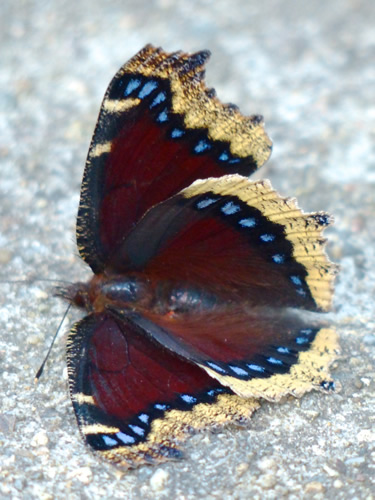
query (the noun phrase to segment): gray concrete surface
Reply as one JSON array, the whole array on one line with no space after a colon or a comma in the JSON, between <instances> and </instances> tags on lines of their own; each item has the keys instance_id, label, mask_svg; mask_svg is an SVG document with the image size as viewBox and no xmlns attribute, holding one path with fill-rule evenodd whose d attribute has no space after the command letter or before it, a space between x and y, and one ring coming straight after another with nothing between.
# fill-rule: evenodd
<instances>
[{"instance_id":1,"label":"gray concrete surface","mask_svg":"<svg viewBox=\"0 0 375 500\"><path fill-rule=\"evenodd\" d=\"M330 256L343 267L337 282L334 317L340 333L343 357L334 365L334 376L342 389L330 397L316 393L278 405L264 403L246 429L228 428L219 433L194 435L187 443L185 461L123 473L94 456L81 442L67 391L63 334L58 341L45 375L36 387L32 380L66 306L51 296L48 283L8 285L0 282L0 498L28 499L171 498L190 500L197 498L243 499L254 498L375 499L375 404L374 399L375 293L375 3L371 0L314 0L310 2L237 0L143 1L60 1L2 0L0 10L0 279L39 277L74 281L89 275L77 256L74 240L75 217L83 165L102 96L112 75L124 61L149 41L168 50L183 49L188 51L209 48L213 53L207 76L208 83L216 88L222 100L236 102L245 113L262 113L275 146L272 159L257 176L268 177L283 195L296 196L304 210L325 210L335 215L336 225L328 231ZM79 314L71 314L65 329Z\"/></svg>"}]
</instances>

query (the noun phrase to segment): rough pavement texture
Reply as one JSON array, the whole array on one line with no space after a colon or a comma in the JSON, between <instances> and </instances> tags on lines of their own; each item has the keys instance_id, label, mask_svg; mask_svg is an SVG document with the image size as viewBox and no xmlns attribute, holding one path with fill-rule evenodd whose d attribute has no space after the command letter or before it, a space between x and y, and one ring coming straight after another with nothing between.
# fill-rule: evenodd
<instances>
[{"instance_id":1,"label":"rough pavement texture","mask_svg":"<svg viewBox=\"0 0 375 500\"><path fill-rule=\"evenodd\" d=\"M46 373L36 387L32 381L66 306L51 296L48 283L0 285L0 393L0 498L78 499L83 498L166 498L191 499L292 498L375 499L375 384L374 380L375 322L375 98L375 3L371 0L339 0L303 2L270 0L258 1L192 0L188 2L158 1L59 1L3 0L0 5L0 279L36 277L74 281L89 275L77 256L74 240L75 216L84 162L99 106L106 86L119 66L149 41L168 50L209 48L213 53L207 76L208 85L215 86L222 100L238 103L244 113L262 113L275 146L272 159L257 175L269 178L283 195L296 196L304 210L325 210L335 216L336 225L328 231L330 256L342 266L337 285L334 316L341 336L342 354L333 371L341 390L331 396L315 393L277 405L264 403L246 429L228 428L219 433L195 435L187 443L185 461L123 473L94 456L81 442L67 390L63 335L57 342ZM80 315L72 313L66 326Z\"/></svg>"}]
</instances>

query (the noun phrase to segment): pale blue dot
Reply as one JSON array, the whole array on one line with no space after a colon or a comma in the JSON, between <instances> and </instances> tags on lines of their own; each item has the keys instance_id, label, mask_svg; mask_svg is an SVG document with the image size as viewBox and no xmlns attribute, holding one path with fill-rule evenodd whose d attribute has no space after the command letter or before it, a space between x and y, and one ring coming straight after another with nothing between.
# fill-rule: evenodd
<instances>
[{"instance_id":1,"label":"pale blue dot","mask_svg":"<svg viewBox=\"0 0 375 500\"><path fill-rule=\"evenodd\" d=\"M140 86L141 82L141 80L139 79L132 79L129 81L124 93L125 96L129 96L132 92Z\"/></svg>"},{"instance_id":2,"label":"pale blue dot","mask_svg":"<svg viewBox=\"0 0 375 500\"><path fill-rule=\"evenodd\" d=\"M166 108L158 115L157 120L158 122L162 123L168 121L167 109Z\"/></svg>"},{"instance_id":3,"label":"pale blue dot","mask_svg":"<svg viewBox=\"0 0 375 500\"><path fill-rule=\"evenodd\" d=\"M277 365L283 365L283 362L280 360L276 358L272 357L268 357L267 360L269 363Z\"/></svg>"},{"instance_id":4,"label":"pale blue dot","mask_svg":"<svg viewBox=\"0 0 375 500\"><path fill-rule=\"evenodd\" d=\"M132 444L136 442L135 438L122 432L117 432L116 435L119 440L125 444Z\"/></svg>"},{"instance_id":5,"label":"pale blue dot","mask_svg":"<svg viewBox=\"0 0 375 500\"><path fill-rule=\"evenodd\" d=\"M208 366L216 371L220 372L225 374L227 372L223 368L212 362L208 361L207 364Z\"/></svg>"},{"instance_id":6,"label":"pale blue dot","mask_svg":"<svg viewBox=\"0 0 375 500\"><path fill-rule=\"evenodd\" d=\"M171 135L171 136L173 139L178 138L183 136L185 132L183 130L175 128L175 129L172 130Z\"/></svg>"},{"instance_id":7,"label":"pale blue dot","mask_svg":"<svg viewBox=\"0 0 375 500\"><path fill-rule=\"evenodd\" d=\"M216 395L215 394L215 390L211 390L207 392L207 395L212 396Z\"/></svg>"},{"instance_id":8,"label":"pale blue dot","mask_svg":"<svg viewBox=\"0 0 375 500\"><path fill-rule=\"evenodd\" d=\"M129 428L136 434L142 436L144 435L145 431L144 429L138 426L134 425L129 425Z\"/></svg>"},{"instance_id":9,"label":"pale blue dot","mask_svg":"<svg viewBox=\"0 0 375 500\"><path fill-rule=\"evenodd\" d=\"M195 397L188 395L182 395L180 396L182 400L189 404L192 404L197 402L197 399Z\"/></svg>"},{"instance_id":10,"label":"pale blue dot","mask_svg":"<svg viewBox=\"0 0 375 500\"><path fill-rule=\"evenodd\" d=\"M155 81L149 81L151 82L147 82L140 91L138 95L139 98L142 99L150 94L158 87L158 83Z\"/></svg>"},{"instance_id":11,"label":"pale blue dot","mask_svg":"<svg viewBox=\"0 0 375 500\"><path fill-rule=\"evenodd\" d=\"M150 106L150 108L152 108L156 106L165 101L167 97L166 96L165 92L160 92L155 98L152 102Z\"/></svg>"},{"instance_id":12,"label":"pale blue dot","mask_svg":"<svg viewBox=\"0 0 375 500\"><path fill-rule=\"evenodd\" d=\"M240 206L237 205L230 201L231 202L227 202L221 209L222 212L227 215L231 215L236 213L240 211Z\"/></svg>"},{"instance_id":13,"label":"pale blue dot","mask_svg":"<svg viewBox=\"0 0 375 500\"><path fill-rule=\"evenodd\" d=\"M274 241L275 237L273 234L264 234L260 236L260 239L265 242L270 242Z\"/></svg>"},{"instance_id":14,"label":"pale blue dot","mask_svg":"<svg viewBox=\"0 0 375 500\"><path fill-rule=\"evenodd\" d=\"M247 364L247 366L250 370L258 372L263 372L265 371L264 367L258 366L260 365L252 364Z\"/></svg>"},{"instance_id":15,"label":"pale blue dot","mask_svg":"<svg viewBox=\"0 0 375 500\"><path fill-rule=\"evenodd\" d=\"M297 337L295 340L295 341L298 345L302 345L307 343L310 341L305 337Z\"/></svg>"},{"instance_id":16,"label":"pale blue dot","mask_svg":"<svg viewBox=\"0 0 375 500\"><path fill-rule=\"evenodd\" d=\"M114 439L106 435L102 435L102 438L104 442L107 446L113 446L118 445L118 442Z\"/></svg>"},{"instance_id":17,"label":"pale blue dot","mask_svg":"<svg viewBox=\"0 0 375 500\"><path fill-rule=\"evenodd\" d=\"M140 420L144 423L147 424L149 420L149 415L143 413L138 416L139 420Z\"/></svg>"},{"instance_id":18,"label":"pale blue dot","mask_svg":"<svg viewBox=\"0 0 375 500\"><path fill-rule=\"evenodd\" d=\"M245 218L247 219L242 219L238 222L242 227L251 228L256 226L256 222L255 218Z\"/></svg>"},{"instance_id":19,"label":"pale blue dot","mask_svg":"<svg viewBox=\"0 0 375 500\"><path fill-rule=\"evenodd\" d=\"M328 225L330 222L329 216L328 216L324 214L318 214L315 219L316 220L321 224L324 225Z\"/></svg>"},{"instance_id":20,"label":"pale blue dot","mask_svg":"<svg viewBox=\"0 0 375 500\"><path fill-rule=\"evenodd\" d=\"M297 288L296 291L299 295L304 296L306 296L306 291L301 288Z\"/></svg>"},{"instance_id":21,"label":"pale blue dot","mask_svg":"<svg viewBox=\"0 0 375 500\"><path fill-rule=\"evenodd\" d=\"M202 209L206 208L211 205L217 201L217 199L207 198L198 202L196 205L198 209Z\"/></svg>"},{"instance_id":22,"label":"pale blue dot","mask_svg":"<svg viewBox=\"0 0 375 500\"><path fill-rule=\"evenodd\" d=\"M291 276L290 277L291 281L296 285L300 286L302 285L302 281L300 277L293 275Z\"/></svg>"},{"instance_id":23,"label":"pale blue dot","mask_svg":"<svg viewBox=\"0 0 375 500\"><path fill-rule=\"evenodd\" d=\"M194 148L195 153L199 154L211 148L211 144L208 141L204 140L200 140Z\"/></svg>"},{"instance_id":24,"label":"pale blue dot","mask_svg":"<svg viewBox=\"0 0 375 500\"><path fill-rule=\"evenodd\" d=\"M308 329L304 329L300 330L300 333L303 335L311 335L313 332L313 330L309 328Z\"/></svg>"},{"instance_id":25,"label":"pale blue dot","mask_svg":"<svg viewBox=\"0 0 375 500\"><path fill-rule=\"evenodd\" d=\"M276 350L280 353L283 354L288 354L290 353L290 349L286 347L280 346L279 348L278 346Z\"/></svg>"},{"instance_id":26,"label":"pale blue dot","mask_svg":"<svg viewBox=\"0 0 375 500\"><path fill-rule=\"evenodd\" d=\"M154 407L156 409L161 410L163 411L167 409L167 406L164 404L155 404Z\"/></svg>"},{"instance_id":27,"label":"pale blue dot","mask_svg":"<svg viewBox=\"0 0 375 500\"><path fill-rule=\"evenodd\" d=\"M231 365L229 365L229 368L237 374L237 375L242 376L247 376L248 374L248 372L240 367Z\"/></svg>"},{"instance_id":28,"label":"pale blue dot","mask_svg":"<svg viewBox=\"0 0 375 500\"><path fill-rule=\"evenodd\" d=\"M285 259L283 255L281 254L276 254L272 256L272 260L276 263L279 264L284 263Z\"/></svg>"},{"instance_id":29,"label":"pale blue dot","mask_svg":"<svg viewBox=\"0 0 375 500\"><path fill-rule=\"evenodd\" d=\"M218 157L220 161L228 161L229 157L228 153L226 152L222 152L224 153L221 153L219 157Z\"/></svg>"},{"instance_id":30,"label":"pale blue dot","mask_svg":"<svg viewBox=\"0 0 375 500\"><path fill-rule=\"evenodd\" d=\"M230 160L229 159L229 164L236 164L240 162L240 159L239 158L235 158Z\"/></svg>"}]
</instances>

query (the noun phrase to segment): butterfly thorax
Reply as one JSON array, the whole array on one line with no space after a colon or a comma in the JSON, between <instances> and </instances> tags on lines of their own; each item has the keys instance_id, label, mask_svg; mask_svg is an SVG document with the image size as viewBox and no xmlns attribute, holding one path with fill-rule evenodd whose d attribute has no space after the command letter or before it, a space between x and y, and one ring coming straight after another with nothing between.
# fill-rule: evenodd
<instances>
[{"instance_id":1,"label":"butterfly thorax","mask_svg":"<svg viewBox=\"0 0 375 500\"><path fill-rule=\"evenodd\" d=\"M91 280L85 283L81 282L75 283L64 289L58 294L77 307L82 308L90 312L100 313L107 309L122 309L138 307L149 307L153 301L151 288L147 281L135 276L126 275L115 277L108 277L103 274L98 274L93 276Z\"/></svg>"}]
</instances>

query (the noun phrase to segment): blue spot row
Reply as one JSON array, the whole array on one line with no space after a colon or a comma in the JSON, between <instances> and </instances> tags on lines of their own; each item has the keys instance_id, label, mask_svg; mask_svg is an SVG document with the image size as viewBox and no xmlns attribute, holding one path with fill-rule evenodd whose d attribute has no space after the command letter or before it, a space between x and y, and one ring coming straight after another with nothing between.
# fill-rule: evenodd
<instances>
[{"instance_id":1,"label":"blue spot row","mask_svg":"<svg viewBox=\"0 0 375 500\"><path fill-rule=\"evenodd\" d=\"M232 201L228 201L220 208L221 212L225 215L232 215L238 213L241 209L240 205L237 204ZM196 204L196 209L200 210L204 209L210 206L220 200L220 198L214 198L208 197L198 201Z\"/></svg>"},{"instance_id":2,"label":"blue spot row","mask_svg":"<svg viewBox=\"0 0 375 500\"><path fill-rule=\"evenodd\" d=\"M241 206L233 201L227 201L221 208L221 212L225 215L232 216L230 215L238 214L242 210ZM237 223L241 228L248 229L254 229L258 224L258 220L254 217L246 217L238 220ZM210 198L208 197L204 199L197 202L196 208L200 210L204 209L217 202L219 200L216 198ZM273 243L276 239L276 235L269 233L264 233L259 236L259 239L264 243ZM286 262L286 258L285 254L280 253L276 253L270 257L274 263L279 264L283 264ZM300 279L296 276L292 276L291 279L295 285L296 281Z\"/></svg>"},{"instance_id":3,"label":"blue spot row","mask_svg":"<svg viewBox=\"0 0 375 500\"><path fill-rule=\"evenodd\" d=\"M136 443L145 437L149 431L150 416L146 413L142 413L138 415L137 419L139 423L134 422L130 424L128 424L127 428L120 431L116 433L108 435L102 435L101 437L105 445L110 448L127 445L128 446L132 445ZM167 406L163 405L159 405L162 406Z\"/></svg>"},{"instance_id":4,"label":"blue spot row","mask_svg":"<svg viewBox=\"0 0 375 500\"><path fill-rule=\"evenodd\" d=\"M139 99L143 99L149 96L157 89L159 85L157 81L153 80L149 80L145 82L142 87L142 79L138 77L130 79L127 84L124 93L124 97L129 97L137 91L138 92L137 96ZM163 95L159 95L160 102L166 98L165 93L160 93Z\"/></svg>"},{"instance_id":5,"label":"blue spot row","mask_svg":"<svg viewBox=\"0 0 375 500\"><path fill-rule=\"evenodd\" d=\"M149 108L152 109L156 108L167 100L167 94L164 90L158 91L159 87L159 82L155 80L148 80L142 85L142 78L133 78L128 81L124 93L124 97L129 97L133 95L137 92L136 96L142 100L146 98L151 97L151 103L149 104ZM167 122L169 118L168 115L168 110L166 106L157 116L156 119L157 122L162 123ZM176 138L180 136L178 131L174 132L171 137ZM156 90L158 92L155 96Z\"/></svg>"},{"instance_id":6,"label":"blue spot row","mask_svg":"<svg viewBox=\"0 0 375 500\"><path fill-rule=\"evenodd\" d=\"M167 92L163 90L159 90L160 83L156 80L145 80L140 77L133 77L127 83L124 92L124 97L129 97L135 95L142 100L149 97L152 99L149 105L151 110L164 103L167 99ZM221 162L233 165L240 163L242 159L232 155L228 150L224 150L219 154L217 159ZM193 151L197 154L203 154L212 149L212 143L207 139L200 139L193 148ZM164 108L156 117L156 122L163 124L169 121L168 109ZM169 135L173 139L180 139L185 133L185 131L179 128L174 128ZM119 83L123 85L123 81Z\"/></svg>"},{"instance_id":7,"label":"blue spot row","mask_svg":"<svg viewBox=\"0 0 375 500\"><path fill-rule=\"evenodd\" d=\"M269 356L264 359L264 363L270 364L271 374L266 367L260 364L252 362L241 364L241 366L232 363L225 365L226 369L222 366L210 361L206 363L207 365L218 373L222 375L248 379L269 373L272 376L272 369L271 367L275 368L276 366L281 367L285 367L287 366L284 361L274 356ZM290 354L291 351L285 347L281 347L275 350L281 354Z\"/></svg>"},{"instance_id":8,"label":"blue spot row","mask_svg":"<svg viewBox=\"0 0 375 500\"><path fill-rule=\"evenodd\" d=\"M107 435L103 433L100 437L107 448L112 448L124 446L131 446L145 438L150 429L152 418L148 413L140 413L135 419L119 432ZM201 399L189 394L180 394L180 398L182 402L188 405L196 405ZM218 387L213 389L208 390L203 396L207 396L211 398L222 393L228 392L228 390L222 387ZM166 411L171 408L171 405L163 403L157 403L153 405L154 410L161 411ZM212 365L218 367L213 362ZM155 417L160 419L160 416Z\"/></svg>"}]
</instances>

